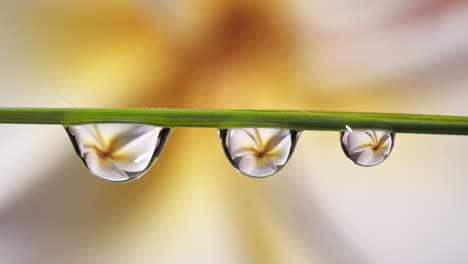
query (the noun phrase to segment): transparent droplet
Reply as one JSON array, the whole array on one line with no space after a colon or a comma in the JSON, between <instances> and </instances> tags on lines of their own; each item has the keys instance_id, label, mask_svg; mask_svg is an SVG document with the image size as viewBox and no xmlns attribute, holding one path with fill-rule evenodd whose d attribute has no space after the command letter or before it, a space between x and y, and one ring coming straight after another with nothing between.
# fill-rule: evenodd
<instances>
[{"instance_id":1,"label":"transparent droplet","mask_svg":"<svg viewBox=\"0 0 468 264\"><path fill-rule=\"evenodd\" d=\"M363 166L374 166L379 164L385 160L389 155L393 147L395 135L391 132L383 130L353 130L348 127L348 130L341 133L341 143L343 150L349 159L356 164Z\"/></svg>"},{"instance_id":2,"label":"transparent droplet","mask_svg":"<svg viewBox=\"0 0 468 264\"><path fill-rule=\"evenodd\" d=\"M238 171L248 176L257 177L262 177L269 176L279 171L286 163L292 155L298 139L301 132L293 130L274 128L232 128L230 129L220 129L219 132L224 151L230 161Z\"/></svg>"},{"instance_id":3,"label":"transparent droplet","mask_svg":"<svg viewBox=\"0 0 468 264\"><path fill-rule=\"evenodd\" d=\"M85 165L91 173L103 179L114 182L123 182L139 178L153 165L163 148L171 129L141 124L116 124L104 123L102 124L87 124L71 126L67 127L66 130L72 142L76 152Z\"/></svg>"}]
</instances>

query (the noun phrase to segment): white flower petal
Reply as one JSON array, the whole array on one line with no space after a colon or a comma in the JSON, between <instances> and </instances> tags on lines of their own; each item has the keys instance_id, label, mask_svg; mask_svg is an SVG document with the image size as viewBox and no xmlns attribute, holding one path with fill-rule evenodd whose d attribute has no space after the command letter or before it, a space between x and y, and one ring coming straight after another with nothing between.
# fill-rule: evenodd
<instances>
[{"instance_id":1,"label":"white flower petal","mask_svg":"<svg viewBox=\"0 0 468 264\"><path fill-rule=\"evenodd\" d=\"M252 150L250 150L242 148L237 148L237 151L235 152L231 152L231 155L232 159L237 158L239 158L246 155L255 155L256 151Z\"/></svg>"},{"instance_id":2,"label":"white flower petal","mask_svg":"<svg viewBox=\"0 0 468 264\"><path fill-rule=\"evenodd\" d=\"M348 131L344 131L343 133L342 131L341 137L341 141L342 145L347 146L348 146L348 139L350 132Z\"/></svg>"},{"instance_id":3,"label":"white flower petal","mask_svg":"<svg viewBox=\"0 0 468 264\"><path fill-rule=\"evenodd\" d=\"M357 164L365 166L372 166L376 165L380 163L384 160L386 156L380 151L373 151L372 149L368 149L368 150L363 151L359 156L356 161Z\"/></svg>"},{"instance_id":4,"label":"white flower petal","mask_svg":"<svg viewBox=\"0 0 468 264\"><path fill-rule=\"evenodd\" d=\"M119 160L114 162L117 167L121 170L132 172L137 172L142 171L148 167L159 142L158 137L162 129L158 127L153 127L152 130L147 131L143 134L137 136L130 141L116 152L117 155L121 153L125 156L125 160Z\"/></svg>"},{"instance_id":5,"label":"white flower petal","mask_svg":"<svg viewBox=\"0 0 468 264\"><path fill-rule=\"evenodd\" d=\"M235 157L244 155L248 152L250 152L250 149L255 149L257 146L257 142L253 128L233 128L228 130L226 141L229 151L231 156Z\"/></svg>"},{"instance_id":6,"label":"white flower petal","mask_svg":"<svg viewBox=\"0 0 468 264\"><path fill-rule=\"evenodd\" d=\"M238 168L241 172L250 176L258 177L262 177L270 175L276 172L277 168L270 159L266 158L260 159L257 158L253 155L247 155L243 157L242 157L238 165Z\"/></svg>"},{"instance_id":7,"label":"white flower petal","mask_svg":"<svg viewBox=\"0 0 468 264\"><path fill-rule=\"evenodd\" d=\"M381 144L380 151L386 156L388 156L390 154L391 148L392 150L393 141L391 136L390 135L382 145Z\"/></svg>"},{"instance_id":8,"label":"white flower petal","mask_svg":"<svg viewBox=\"0 0 468 264\"><path fill-rule=\"evenodd\" d=\"M268 136L263 137L263 143L266 150L271 150L275 148L289 136L289 139L291 134L290 130L280 129L274 129L278 131L276 131Z\"/></svg>"},{"instance_id":9,"label":"white flower petal","mask_svg":"<svg viewBox=\"0 0 468 264\"><path fill-rule=\"evenodd\" d=\"M122 171L116 168L115 164L111 160L103 161L99 158L96 152L89 151L84 157L86 165L91 172L97 176L104 179L112 181L127 181L130 177Z\"/></svg>"},{"instance_id":10,"label":"white flower petal","mask_svg":"<svg viewBox=\"0 0 468 264\"><path fill-rule=\"evenodd\" d=\"M275 155L271 159L271 160L275 165L279 166L283 166L287 161L291 153L292 141L291 136L284 138L283 139L273 150L271 150Z\"/></svg>"},{"instance_id":11,"label":"white flower petal","mask_svg":"<svg viewBox=\"0 0 468 264\"><path fill-rule=\"evenodd\" d=\"M372 148L371 147L373 143L373 139L371 135L368 131L355 131L352 133L346 132L344 133L349 133L349 134L347 138L347 146L346 146L349 153L354 153L363 151L367 149Z\"/></svg>"},{"instance_id":12,"label":"white flower petal","mask_svg":"<svg viewBox=\"0 0 468 264\"><path fill-rule=\"evenodd\" d=\"M377 140L383 139L385 140L390 136L390 132L382 130L374 130L376 137Z\"/></svg>"},{"instance_id":13,"label":"white flower petal","mask_svg":"<svg viewBox=\"0 0 468 264\"><path fill-rule=\"evenodd\" d=\"M262 140L264 141L268 140L272 138L276 138L277 140L275 141L280 141L285 137L286 137L290 134L290 130L286 129L276 128L256 128L256 129L261 136Z\"/></svg>"},{"instance_id":14,"label":"white flower petal","mask_svg":"<svg viewBox=\"0 0 468 264\"><path fill-rule=\"evenodd\" d=\"M105 141L107 146L112 146L115 151L117 151L124 147L135 139L153 131L157 128L158 132L163 128L148 125L134 124L99 124L99 131L103 137Z\"/></svg>"},{"instance_id":15,"label":"white flower petal","mask_svg":"<svg viewBox=\"0 0 468 264\"><path fill-rule=\"evenodd\" d=\"M85 145L89 144L90 145L100 146L101 144L99 138L94 134L92 126L95 126L92 124L88 124L86 125L80 125L72 126L68 127L68 132L73 135L75 139L79 145Z\"/></svg>"},{"instance_id":16,"label":"white flower petal","mask_svg":"<svg viewBox=\"0 0 468 264\"><path fill-rule=\"evenodd\" d=\"M260 150L267 148L266 150L275 148L282 140L290 134L289 130L273 128L232 128L234 129L229 129L227 141L228 148L232 157L238 157L244 155L257 149Z\"/></svg>"}]
</instances>

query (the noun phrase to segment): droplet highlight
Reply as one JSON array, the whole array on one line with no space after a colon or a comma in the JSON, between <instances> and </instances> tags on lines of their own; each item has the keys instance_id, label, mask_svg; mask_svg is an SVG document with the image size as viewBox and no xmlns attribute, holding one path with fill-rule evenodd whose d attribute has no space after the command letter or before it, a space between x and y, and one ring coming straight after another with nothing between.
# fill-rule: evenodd
<instances>
[{"instance_id":1,"label":"droplet highlight","mask_svg":"<svg viewBox=\"0 0 468 264\"><path fill-rule=\"evenodd\" d=\"M140 177L150 169L159 156L171 131L169 128L158 127L149 125L139 124L120 124L105 123L101 124L85 124L66 127L66 130L71 140L77 154L91 173L100 178L114 182L124 182L136 179Z\"/></svg>"},{"instance_id":2,"label":"droplet highlight","mask_svg":"<svg viewBox=\"0 0 468 264\"><path fill-rule=\"evenodd\" d=\"M275 128L232 128L228 129L220 129L219 133L224 151L230 161L238 171L248 176L255 177L264 177L272 175L278 172L287 162L290 158L294 150L301 131Z\"/></svg>"},{"instance_id":3,"label":"droplet highlight","mask_svg":"<svg viewBox=\"0 0 468 264\"><path fill-rule=\"evenodd\" d=\"M368 167L377 165L383 162L389 155L393 147L395 135L391 132L383 130L358 130L346 129L348 130L341 133L341 143L343 150L349 159L357 165L366 166Z\"/></svg>"}]
</instances>

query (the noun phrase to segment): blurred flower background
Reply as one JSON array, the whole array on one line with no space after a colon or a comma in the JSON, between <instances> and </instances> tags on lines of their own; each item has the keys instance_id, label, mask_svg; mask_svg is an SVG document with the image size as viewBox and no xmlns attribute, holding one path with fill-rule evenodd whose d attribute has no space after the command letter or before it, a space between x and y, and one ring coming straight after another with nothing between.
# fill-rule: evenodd
<instances>
[{"instance_id":1,"label":"blurred flower background","mask_svg":"<svg viewBox=\"0 0 468 264\"><path fill-rule=\"evenodd\" d=\"M363 264L468 263L468 182L465 151L468 147L467 137L397 134L392 154L383 164L365 169L349 162L340 147L339 133L306 131L302 135L291 161L277 175L263 179L253 179L237 173L224 155L216 130L200 128L178 128L172 133L156 165L139 180L123 184L112 184L92 176L76 156L63 128L58 126L0 125L0 156L3 180L0 186L0 263L334 263ZM394 0L376 1L302 0L280 1L214 0L119 0L97 1L22 0L12 1L0 0L0 102L2 107L132 107L229 108L395 112L460 115L468 116L468 2L463 0Z\"/></svg>"}]
</instances>

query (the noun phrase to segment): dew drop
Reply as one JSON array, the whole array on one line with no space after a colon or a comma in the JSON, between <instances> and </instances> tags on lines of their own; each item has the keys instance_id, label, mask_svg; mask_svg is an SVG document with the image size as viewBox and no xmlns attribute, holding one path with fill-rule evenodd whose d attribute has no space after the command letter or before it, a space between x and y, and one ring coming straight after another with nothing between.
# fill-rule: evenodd
<instances>
[{"instance_id":1,"label":"dew drop","mask_svg":"<svg viewBox=\"0 0 468 264\"><path fill-rule=\"evenodd\" d=\"M353 130L349 128L348 130L341 133L341 143L343 150L349 159L356 164L359 165L368 167L377 165L384 161L389 155L393 147L395 135L392 132L383 130Z\"/></svg>"},{"instance_id":2,"label":"dew drop","mask_svg":"<svg viewBox=\"0 0 468 264\"><path fill-rule=\"evenodd\" d=\"M79 157L92 174L103 179L114 182L123 182L139 178L150 169L159 156L171 130L167 128L141 124L118 124L105 123L101 124L85 124L66 127L66 130Z\"/></svg>"},{"instance_id":3,"label":"dew drop","mask_svg":"<svg viewBox=\"0 0 468 264\"><path fill-rule=\"evenodd\" d=\"M301 133L300 131L275 128L231 128L229 129L220 129L219 133L225 154L238 171L248 176L255 177L264 177L272 175L279 171L287 162L291 156L295 148L298 139Z\"/></svg>"}]
</instances>

